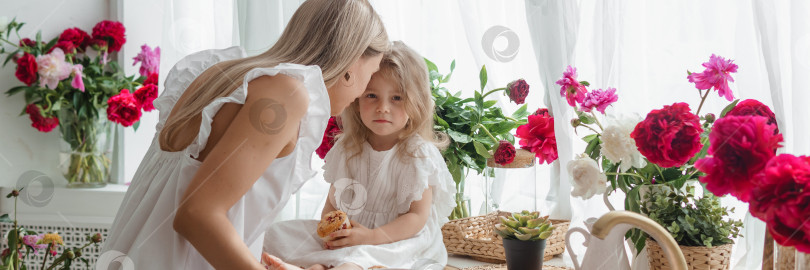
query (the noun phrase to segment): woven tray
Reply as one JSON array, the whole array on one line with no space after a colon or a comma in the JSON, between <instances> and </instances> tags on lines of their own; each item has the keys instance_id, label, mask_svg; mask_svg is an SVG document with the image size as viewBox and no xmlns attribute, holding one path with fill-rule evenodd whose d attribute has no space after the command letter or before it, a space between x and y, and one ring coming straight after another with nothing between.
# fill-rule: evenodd
<instances>
[{"instance_id":1,"label":"woven tray","mask_svg":"<svg viewBox=\"0 0 810 270\"><path fill-rule=\"evenodd\" d=\"M497 265L489 265L477 266L466 268L461 269L463 270L507 270L507 268L505 264L499 264ZM566 267L562 267L547 265L543 265L542 269L545 270L570 270L571 268Z\"/></svg>"},{"instance_id":2,"label":"woven tray","mask_svg":"<svg viewBox=\"0 0 810 270\"><path fill-rule=\"evenodd\" d=\"M477 216L453 220L447 223L442 227L443 241L446 247L448 253L469 256L476 260L493 263L505 263L505 255L501 236L494 232L494 225L499 222L498 215L509 216L509 212L498 211L482 216ZM563 253L565 248L565 235L568 229L570 222L567 220L557 220L551 219L552 226L556 226L551 235L546 241L546 246L544 254L544 261L550 260L553 256Z\"/></svg>"}]
</instances>

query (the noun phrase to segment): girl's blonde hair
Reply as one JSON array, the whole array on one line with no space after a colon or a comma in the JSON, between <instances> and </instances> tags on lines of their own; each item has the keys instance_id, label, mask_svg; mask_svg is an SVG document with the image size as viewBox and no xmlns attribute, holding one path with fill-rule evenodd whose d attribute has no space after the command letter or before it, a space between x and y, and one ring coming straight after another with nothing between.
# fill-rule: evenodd
<instances>
[{"instance_id":1,"label":"girl's blonde hair","mask_svg":"<svg viewBox=\"0 0 810 270\"><path fill-rule=\"evenodd\" d=\"M306 0L295 12L278 40L268 51L256 56L221 62L206 70L188 86L187 91L200 90L193 92L195 96L175 105L180 110L175 112L173 116L168 118L159 136L162 148L167 151L180 151L188 145L171 145L175 138L191 123L199 118L204 107L211 103L216 98L228 96L240 86L246 73L255 68L273 67L281 63L292 63L306 65L316 65L321 68L325 85L330 88L345 74L353 63L362 57L376 56L389 50L390 46L386 31L381 20L367 0Z\"/></svg>"},{"instance_id":2,"label":"girl's blonde hair","mask_svg":"<svg viewBox=\"0 0 810 270\"><path fill-rule=\"evenodd\" d=\"M390 51L385 53L380 65L380 70L374 73L373 77L382 77L395 82L402 96L405 111L409 118L408 122L399 135L399 143L408 143L411 136L418 135L424 140L432 143L442 150L448 145L449 141L443 133L434 131L434 102L431 91L427 67L423 58L417 53L401 41L395 41ZM367 141L372 131L363 124L359 110L359 101L355 100L344 111L341 116L344 131L337 139L343 143L351 158L361 154L363 143ZM417 149L415 145L403 145L406 147L399 147L397 154L401 157L409 156L417 157L413 151Z\"/></svg>"}]
</instances>

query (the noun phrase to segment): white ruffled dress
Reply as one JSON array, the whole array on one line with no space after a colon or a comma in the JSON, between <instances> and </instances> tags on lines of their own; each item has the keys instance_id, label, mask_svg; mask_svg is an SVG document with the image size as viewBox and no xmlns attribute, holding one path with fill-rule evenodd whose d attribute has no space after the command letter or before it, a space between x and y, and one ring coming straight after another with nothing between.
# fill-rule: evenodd
<instances>
[{"instance_id":1,"label":"white ruffled dress","mask_svg":"<svg viewBox=\"0 0 810 270\"><path fill-rule=\"evenodd\" d=\"M272 68L257 68L247 72L242 86L226 97L217 98L203 110L201 126L196 139L184 151L168 152L160 150L158 136L176 102L193 80L205 70L218 62L246 57L245 51L237 46L226 49L201 51L185 57L174 66L166 78L164 92L153 102L159 113L159 120L153 140L130 185L103 247L103 253L97 264L97 269L105 269L113 260L122 263L125 269L213 269L188 241L174 231L173 224L176 210L191 180L202 163L195 159L204 148L210 135L212 119L225 103L244 103L247 96L247 83L256 78L265 75L272 76L281 73L300 80L308 91L310 103L305 117L301 120L297 143L294 150L290 155L274 160L250 189L228 212L228 217L236 230L239 238L249 246L257 261L260 257L262 234L274 220L286 204L291 195L316 174L310 163L313 152L319 146L330 115L330 102L319 67L293 64L280 64Z\"/></svg>"},{"instance_id":2,"label":"white ruffled dress","mask_svg":"<svg viewBox=\"0 0 810 270\"><path fill-rule=\"evenodd\" d=\"M388 151L376 151L366 142L361 154L351 159L340 140L325 157L324 179L335 186L335 208L346 212L351 219L371 229L385 225L408 211L411 203L422 199L422 193L430 186L432 190L432 202L431 213L424 227L412 238L381 245L362 245L330 250L325 249L316 232L318 220L294 220L274 223L265 235L264 251L276 256L288 263L305 267L315 264L334 266L349 262L357 264L365 268L378 265L390 268L410 268L420 259L430 259L445 265L447 261L447 253L442 239L441 228L455 205L454 199L455 187L453 180L438 149L418 136L412 136L409 144L401 143ZM399 158L396 149L408 144L417 158Z\"/></svg>"}]
</instances>

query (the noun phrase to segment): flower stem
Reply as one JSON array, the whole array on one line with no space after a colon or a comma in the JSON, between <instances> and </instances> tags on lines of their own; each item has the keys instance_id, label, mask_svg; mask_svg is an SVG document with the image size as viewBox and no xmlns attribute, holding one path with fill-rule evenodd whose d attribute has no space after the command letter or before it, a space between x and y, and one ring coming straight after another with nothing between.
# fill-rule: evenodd
<instances>
[{"instance_id":1,"label":"flower stem","mask_svg":"<svg viewBox=\"0 0 810 270\"><path fill-rule=\"evenodd\" d=\"M705 94L702 96L700 104L695 114L699 116L699 113L710 91L710 89L707 89Z\"/></svg>"},{"instance_id":2,"label":"flower stem","mask_svg":"<svg viewBox=\"0 0 810 270\"><path fill-rule=\"evenodd\" d=\"M643 177L641 175L633 173L619 173L607 172L604 174L609 175L621 175L637 177L638 178L643 179Z\"/></svg>"},{"instance_id":3,"label":"flower stem","mask_svg":"<svg viewBox=\"0 0 810 270\"><path fill-rule=\"evenodd\" d=\"M488 92L482 96L482 99L491 94L498 91L506 90L505 86L504 88L500 88L494 89Z\"/></svg>"},{"instance_id":4,"label":"flower stem","mask_svg":"<svg viewBox=\"0 0 810 270\"><path fill-rule=\"evenodd\" d=\"M594 110L591 110L591 114L594 118L594 120L598 127L602 130L604 130L604 129L599 121L597 117L593 111Z\"/></svg>"},{"instance_id":5,"label":"flower stem","mask_svg":"<svg viewBox=\"0 0 810 270\"><path fill-rule=\"evenodd\" d=\"M481 124L479 124L475 127L482 129L494 142L496 145L498 142L498 140L490 133L486 127Z\"/></svg>"},{"instance_id":6,"label":"flower stem","mask_svg":"<svg viewBox=\"0 0 810 270\"><path fill-rule=\"evenodd\" d=\"M12 43L9 41L3 38L0 38L0 40L4 41L9 44L13 46L17 47L17 44Z\"/></svg>"},{"instance_id":7,"label":"flower stem","mask_svg":"<svg viewBox=\"0 0 810 270\"><path fill-rule=\"evenodd\" d=\"M659 173L659 174L661 177L662 182L666 182L666 180L662 172L660 167L658 165L654 165L654 166L657 170Z\"/></svg>"},{"instance_id":8,"label":"flower stem","mask_svg":"<svg viewBox=\"0 0 810 270\"><path fill-rule=\"evenodd\" d=\"M50 243L49 242L48 247L45 252L45 255L43 257L43 261L40 270L41 270L45 269L45 265L47 260L48 255L50 252L50 250L54 244L55 243Z\"/></svg>"}]
</instances>

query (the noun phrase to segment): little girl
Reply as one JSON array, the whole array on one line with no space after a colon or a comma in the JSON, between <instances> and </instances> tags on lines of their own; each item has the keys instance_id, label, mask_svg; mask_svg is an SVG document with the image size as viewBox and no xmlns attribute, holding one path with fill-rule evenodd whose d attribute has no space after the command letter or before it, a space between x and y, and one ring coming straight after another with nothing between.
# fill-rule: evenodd
<instances>
[{"instance_id":1,"label":"little girl","mask_svg":"<svg viewBox=\"0 0 810 270\"><path fill-rule=\"evenodd\" d=\"M322 241L316 233L317 220L295 220L276 223L265 234L264 251L274 256L264 258L271 269L302 269L295 266L310 266L306 269L365 269L375 266L394 268L411 268L419 259L427 259L446 264L447 254L442 240L441 227L455 205L453 198L455 191L454 183L438 148L446 145L446 139L433 131L434 102L429 88L428 74L424 59L400 41L394 42L392 50L384 56L378 72L374 73L364 93L342 113L344 132L325 158L324 179L332 184L321 216L335 210L341 210L348 215L352 228L331 233L332 241Z\"/></svg>"}]
</instances>

